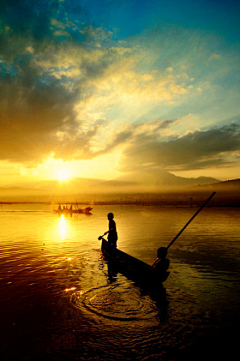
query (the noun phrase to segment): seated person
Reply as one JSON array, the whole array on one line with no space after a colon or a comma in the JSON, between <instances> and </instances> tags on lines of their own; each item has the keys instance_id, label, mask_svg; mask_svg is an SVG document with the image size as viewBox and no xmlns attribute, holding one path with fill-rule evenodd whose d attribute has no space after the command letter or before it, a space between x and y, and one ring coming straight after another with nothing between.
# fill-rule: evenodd
<instances>
[{"instance_id":1,"label":"seated person","mask_svg":"<svg viewBox=\"0 0 240 361\"><path fill-rule=\"evenodd\" d=\"M163 274L168 270L170 262L169 259L166 258L167 254L167 248L163 247L161 247L158 249L157 258L153 265L152 266L152 270L154 273L158 273Z\"/></svg>"}]
</instances>

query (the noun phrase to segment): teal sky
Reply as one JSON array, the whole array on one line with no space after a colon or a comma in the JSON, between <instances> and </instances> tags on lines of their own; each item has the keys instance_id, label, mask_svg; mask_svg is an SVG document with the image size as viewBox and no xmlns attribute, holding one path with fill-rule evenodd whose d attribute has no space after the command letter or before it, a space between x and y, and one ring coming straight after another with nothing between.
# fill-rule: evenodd
<instances>
[{"instance_id":1,"label":"teal sky","mask_svg":"<svg viewBox=\"0 0 240 361\"><path fill-rule=\"evenodd\" d=\"M130 172L156 174L163 169L178 175L189 177L211 176L221 180L240 177L239 86L240 82L239 69L239 27L240 3L236 1L167 1L83 0L21 1L7 0L0 3L0 76L0 126L1 138L0 163L1 185L13 184L36 180L57 178L60 171L72 176L110 179L120 176L126 176Z\"/></svg>"}]
</instances>

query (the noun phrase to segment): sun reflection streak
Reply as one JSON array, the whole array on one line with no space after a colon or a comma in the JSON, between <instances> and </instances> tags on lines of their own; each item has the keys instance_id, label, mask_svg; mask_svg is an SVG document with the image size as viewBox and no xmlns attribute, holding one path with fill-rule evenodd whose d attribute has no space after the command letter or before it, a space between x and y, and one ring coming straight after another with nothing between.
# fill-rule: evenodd
<instances>
[{"instance_id":1,"label":"sun reflection streak","mask_svg":"<svg viewBox=\"0 0 240 361\"><path fill-rule=\"evenodd\" d=\"M65 292L68 292L76 290L76 287L72 287L71 288L67 288L66 287Z\"/></svg>"},{"instance_id":2,"label":"sun reflection streak","mask_svg":"<svg viewBox=\"0 0 240 361\"><path fill-rule=\"evenodd\" d=\"M64 241L65 239L66 231L67 229L65 217L64 215L61 215L60 220L60 235L62 240Z\"/></svg>"}]
</instances>

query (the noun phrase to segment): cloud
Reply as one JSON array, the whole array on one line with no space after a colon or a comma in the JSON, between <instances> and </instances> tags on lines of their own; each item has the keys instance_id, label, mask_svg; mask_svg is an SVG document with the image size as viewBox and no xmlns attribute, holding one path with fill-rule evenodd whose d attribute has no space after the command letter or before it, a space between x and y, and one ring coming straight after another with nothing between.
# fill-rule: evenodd
<instances>
[{"instance_id":1,"label":"cloud","mask_svg":"<svg viewBox=\"0 0 240 361\"><path fill-rule=\"evenodd\" d=\"M157 167L169 170L184 170L201 169L210 167L225 166L232 162L237 162L237 155L240 151L240 126L236 124L202 131L198 130L168 141L158 141L154 134L143 142L142 136L135 140L135 142L125 149L123 158L120 163L121 170L126 171L144 169L143 165L146 164L146 168L150 167L152 168ZM235 152L234 157L230 156Z\"/></svg>"},{"instance_id":2,"label":"cloud","mask_svg":"<svg viewBox=\"0 0 240 361\"><path fill-rule=\"evenodd\" d=\"M0 123L1 141L0 160L25 163L25 166L40 163L51 156L65 160L89 159L112 152L116 148L121 148L123 152L121 167L126 171L130 166L140 168L143 164L171 169L182 169L199 168L215 164L228 164L226 154L238 149L237 130L232 127L193 132L181 136L186 130L181 119L191 112L189 103L195 98L202 97L206 90L205 81L196 81L203 69L198 65L205 60L215 59L220 73L222 56L213 51L204 53L204 44L196 34L181 33L175 30L149 32L143 35L120 41L113 31L87 23L85 11L78 0L52 1L44 0L40 2L7 0L1 2L2 20L0 43ZM176 112L170 113L176 103ZM210 67L206 76L213 73ZM210 144L216 139L215 148ZM200 107L205 106L205 102L200 103ZM188 103L183 111L184 102Z\"/></svg>"},{"instance_id":3,"label":"cloud","mask_svg":"<svg viewBox=\"0 0 240 361\"><path fill-rule=\"evenodd\" d=\"M137 69L146 55L137 47L113 41L111 32L83 24L79 22L73 23L66 18L61 21L54 18L53 10L41 11L36 19L44 21L44 33L39 30L32 19L21 27L19 22L14 23L7 10L5 14L5 26L2 32L1 75L0 85L2 90L0 94L0 127L2 138L0 159L26 163L41 162L51 155L65 160L74 159L87 159L105 153L107 149L101 149L102 139L97 148L94 146L102 128L98 120L108 118L107 113L115 107L122 117L128 112L134 122L138 113L149 110L156 102L167 102L188 92L187 87L183 84L178 84L178 79L173 77L169 70L144 72ZM118 120L115 116L115 132L111 127L112 122L105 122L105 127L109 126L109 133L113 140L108 143L108 152L132 137L131 131L116 132ZM31 8L28 1L24 3L28 15L33 16L37 10L35 6ZM68 40L59 41L57 37L65 36L66 31ZM80 37L77 42L73 32ZM149 122L145 128L154 126ZM21 13L23 21L26 14ZM9 2L9 9L14 4Z\"/></svg>"},{"instance_id":4,"label":"cloud","mask_svg":"<svg viewBox=\"0 0 240 361\"><path fill-rule=\"evenodd\" d=\"M92 152L92 158L101 155L106 154L115 149L119 147L123 149L128 148L129 144L133 144L133 147L136 142L151 142L155 139L165 138L167 134L171 134L169 130L172 124L178 121L176 120L166 120L156 119L158 120L151 121L147 123L136 123L127 125L123 125L120 130L112 132L110 138L111 140L102 147Z\"/></svg>"},{"instance_id":5,"label":"cloud","mask_svg":"<svg viewBox=\"0 0 240 361\"><path fill-rule=\"evenodd\" d=\"M219 54L216 53L212 54L209 58L209 60L219 60L221 57Z\"/></svg>"},{"instance_id":6,"label":"cloud","mask_svg":"<svg viewBox=\"0 0 240 361\"><path fill-rule=\"evenodd\" d=\"M88 119L82 119L79 110L79 105L85 103L87 98L94 93L93 79L97 79L120 52L116 48L111 51L99 49L97 42L104 41L111 35L100 28L95 29L91 26L86 26L77 21L77 25L72 24L65 17L62 22L54 18L55 10L61 11L59 3L54 1L36 5L29 1L21 2L10 1L1 3L3 27L1 31L0 50L0 70L1 74L0 87L0 122L1 142L0 159L31 164L42 161L51 155L65 159L88 158L90 153L90 142L100 127L99 118L95 119L87 124ZM80 42L72 36L71 41L59 41L56 37L70 35L70 30L80 36ZM14 21L18 9L21 20ZM81 12L76 1L76 8ZM71 9L75 3L71 2Z\"/></svg>"}]
</instances>

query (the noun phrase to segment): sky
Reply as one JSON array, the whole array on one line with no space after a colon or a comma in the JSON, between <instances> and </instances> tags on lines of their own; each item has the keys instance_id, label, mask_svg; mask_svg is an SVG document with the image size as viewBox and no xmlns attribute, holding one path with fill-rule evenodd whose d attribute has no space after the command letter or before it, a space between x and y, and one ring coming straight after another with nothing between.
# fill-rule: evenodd
<instances>
[{"instance_id":1,"label":"sky","mask_svg":"<svg viewBox=\"0 0 240 361\"><path fill-rule=\"evenodd\" d=\"M104 179L127 178L128 174L157 174L163 170L182 177L210 176L220 180L240 178L240 70L240 21L240 3L236 1L198 0L194 1L182 0L40 0L0 0L0 126L1 143L0 152L0 186L20 185L35 181L76 177Z\"/></svg>"}]
</instances>

